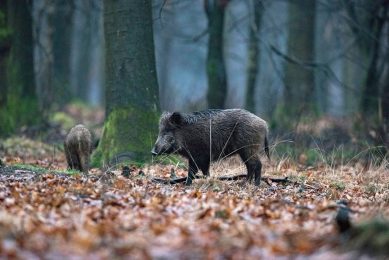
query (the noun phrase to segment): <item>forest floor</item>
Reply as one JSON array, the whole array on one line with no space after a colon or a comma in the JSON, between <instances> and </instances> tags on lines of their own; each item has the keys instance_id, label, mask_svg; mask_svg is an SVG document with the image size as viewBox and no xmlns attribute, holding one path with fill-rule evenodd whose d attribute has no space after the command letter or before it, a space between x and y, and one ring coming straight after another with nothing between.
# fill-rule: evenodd
<instances>
[{"instance_id":1,"label":"forest floor","mask_svg":"<svg viewBox=\"0 0 389 260\"><path fill-rule=\"evenodd\" d=\"M40 152L47 155L38 159L33 155L22 157L8 155L2 158L6 166L0 167L0 256L24 258L56 258L80 256L94 258L128 257L135 258L164 258L168 259L185 258L253 258L292 257L303 258L351 259L354 253L337 251L340 239L334 222L339 200L347 200L352 211L351 218L353 222L359 223L378 216L389 217L389 174L387 166L365 168L361 165L332 167L325 166L301 168L286 161L265 164L264 175L274 177L288 177L291 182L284 184L262 182L259 187L239 181L219 181L214 176L238 174L244 172L243 167L235 158L213 166L210 179L195 180L193 186L187 187L182 184L168 185L151 182L152 177L170 178L172 168L177 176L185 176L186 171L175 165L152 164L141 168L132 167L130 177L124 177L120 168L107 171L91 169L89 176L66 171L65 157L59 153L52 157L43 144Z\"/></svg>"},{"instance_id":2,"label":"forest floor","mask_svg":"<svg viewBox=\"0 0 389 260\"><path fill-rule=\"evenodd\" d=\"M211 178L195 180L192 186L187 187L182 184L170 185L152 182L152 177L170 178L173 171L176 176L186 176L186 170L179 164L161 164L156 162L140 167L131 166L130 177L123 176L121 166L108 169L91 169L88 176L72 171L67 171L64 153L54 145L25 138L2 139L0 158L4 164L0 168L0 258L74 258L79 257L91 259L129 258L134 259L202 259L206 258L261 259L285 258L308 259L355 259L357 252L353 247L342 246L345 238L338 234L335 218L341 200L349 202L351 221L357 225L379 218L389 218L389 176L388 163L384 161L377 165L359 163L335 165L321 164L314 166L303 166L286 158L275 158L270 162L264 159L264 177L288 177L288 183L261 182L259 187L240 181L220 181L215 177L245 173L245 167L235 158L214 164L211 169Z\"/></svg>"}]
</instances>

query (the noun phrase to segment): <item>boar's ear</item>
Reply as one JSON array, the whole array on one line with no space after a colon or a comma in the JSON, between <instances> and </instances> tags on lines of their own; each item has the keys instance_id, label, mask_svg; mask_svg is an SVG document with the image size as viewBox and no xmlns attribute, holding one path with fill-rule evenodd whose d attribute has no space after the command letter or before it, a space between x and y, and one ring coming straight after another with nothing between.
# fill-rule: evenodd
<instances>
[{"instance_id":1,"label":"boar's ear","mask_svg":"<svg viewBox=\"0 0 389 260\"><path fill-rule=\"evenodd\" d=\"M177 126L181 125L183 121L183 116L178 112L174 112L170 117L169 121L174 125Z\"/></svg>"}]
</instances>

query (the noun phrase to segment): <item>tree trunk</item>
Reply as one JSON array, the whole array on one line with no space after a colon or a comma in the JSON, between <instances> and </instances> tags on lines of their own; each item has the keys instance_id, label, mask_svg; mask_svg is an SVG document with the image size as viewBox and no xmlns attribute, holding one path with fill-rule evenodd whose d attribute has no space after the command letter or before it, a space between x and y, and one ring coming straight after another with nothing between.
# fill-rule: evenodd
<instances>
[{"instance_id":1,"label":"tree trunk","mask_svg":"<svg viewBox=\"0 0 389 260\"><path fill-rule=\"evenodd\" d=\"M34 63L35 77L36 91L40 109L44 118L47 118L53 106L54 97L53 90L53 69L54 65L53 50L53 39L52 35L53 31L52 24L52 17L54 9L52 0L33 0L33 22L34 44Z\"/></svg>"},{"instance_id":2,"label":"tree trunk","mask_svg":"<svg viewBox=\"0 0 389 260\"><path fill-rule=\"evenodd\" d=\"M384 145L387 153L389 153L389 71L387 71L387 72L382 92L381 104L382 112L382 116L381 131L381 136L382 142Z\"/></svg>"},{"instance_id":3,"label":"tree trunk","mask_svg":"<svg viewBox=\"0 0 389 260\"><path fill-rule=\"evenodd\" d=\"M208 83L208 108L223 108L225 100L227 89L225 66L223 52L223 42L224 20L225 9L228 3L228 0L205 0L205 8L208 19L209 40L208 47L207 65Z\"/></svg>"},{"instance_id":4,"label":"tree trunk","mask_svg":"<svg viewBox=\"0 0 389 260\"><path fill-rule=\"evenodd\" d=\"M388 34L389 30L389 20L387 19L389 14L389 6L387 1L381 1L373 2L365 0L356 2L346 2L345 7L348 15L352 21L349 25L357 41L360 52L364 54L368 59L368 68L362 91L359 109L363 119L363 123L367 136L373 139L376 145L385 147L387 153L389 150L389 134L387 133L389 120L388 118L389 114L389 93L388 95L389 64L388 60L389 54Z\"/></svg>"},{"instance_id":5,"label":"tree trunk","mask_svg":"<svg viewBox=\"0 0 389 260\"><path fill-rule=\"evenodd\" d=\"M315 113L313 94L314 86L314 72L312 68L308 68L302 64L315 60L314 59L314 40L315 18L315 5L316 1L308 0L294 0L289 2L289 10L288 25L289 29L288 44L288 56L297 59L301 64L296 64L289 61L286 63L284 85L285 83L284 102L284 113L287 119L298 118L304 115L311 115Z\"/></svg>"},{"instance_id":6,"label":"tree trunk","mask_svg":"<svg viewBox=\"0 0 389 260\"><path fill-rule=\"evenodd\" d=\"M24 0L21 4L14 1L9 1L8 6L10 12L9 21L12 32L12 43L10 64L11 62L10 82L20 87L20 94L25 97L30 97L34 100L36 98L34 81L33 62L32 33L32 22L31 9L32 7L30 1Z\"/></svg>"},{"instance_id":7,"label":"tree trunk","mask_svg":"<svg viewBox=\"0 0 389 260\"><path fill-rule=\"evenodd\" d=\"M61 106L69 102L72 97L70 89L70 68L71 38L72 40L70 21L73 21L74 5L73 0L58 0L54 2L54 12L52 21L53 35L52 33L53 39L53 86L54 98L55 102Z\"/></svg>"},{"instance_id":8,"label":"tree trunk","mask_svg":"<svg viewBox=\"0 0 389 260\"><path fill-rule=\"evenodd\" d=\"M7 24L7 1L0 1L0 31L2 32L0 35L0 93L2 93L0 96L0 107L3 108L5 107L7 99L7 60L9 56L10 48L10 31Z\"/></svg>"},{"instance_id":9,"label":"tree trunk","mask_svg":"<svg viewBox=\"0 0 389 260\"><path fill-rule=\"evenodd\" d=\"M102 138L94 155L93 164L103 164L111 162L120 154L127 153L130 160L139 162L151 158L150 151L157 131L158 121L158 87L156 75L153 39L151 5L150 1L105 0L104 5L104 21L106 52L106 119Z\"/></svg>"},{"instance_id":10,"label":"tree trunk","mask_svg":"<svg viewBox=\"0 0 389 260\"><path fill-rule=\"evenodd\" d=\"M34 82L33 61L32 19L31 12L31 4L29 0L17 1L19 2L9 0L6 4L7 6L7 26L9 30L9 44L7 43L3 46L5 53L5 57L3 57L1 73L5 72L6 76L2 81L2 87L6 92L0 93L7 96L2 100L4 106L0 111L0 134L6 134L10 133L20 126L37 123L41 117L38 111ZM3 70L6 66L6 72Z\"/></svg>"},{"instance_id":11,"label":"tree trunk","mask_svg":"<svg viewBox=\"0 0 389 260\"><path fill-rule=\"evenodd\" d=\"M259 67L259 43L258 39L261 26L262 12L262 3L258 0L251 0L250 5L252 8L251 12L250 27L250 32L248 60L248 76L247 80L246 103L246 108L251 112L255 113L255 85Z\"/></svg>"},{"instance_id":12,"label":"tree trunk","mask_svg":"<svg viewBox=\"0 0 389 260\"><path fill-rule=\"evenodd\" d=\"M385 39L381 39L382 35L385 35L384 26L387 21L385 17L387 18L387 10L389 10L387 5L382 4L382 6L370 9L370 17L368 25L368 30L373 35L373 39L369 38L366 42L367 47L364 51L370 55L370 62L367 73L363 91L361 101L361 111L365 118L379 120L380 114L379 108L380 88L380 79L382 76L382 69L387 61L388 54L387 47L382 48L387 40Z\"/></svg>"}]
</instances>

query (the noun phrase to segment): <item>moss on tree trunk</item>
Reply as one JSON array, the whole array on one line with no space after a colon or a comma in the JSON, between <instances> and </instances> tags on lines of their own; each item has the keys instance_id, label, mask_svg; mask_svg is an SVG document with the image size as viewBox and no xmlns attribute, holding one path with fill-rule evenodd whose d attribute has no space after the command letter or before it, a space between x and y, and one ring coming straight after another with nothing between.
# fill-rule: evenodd
<instances>
[{"instance_id":1,"label":"moss on tree trunk","mask_svg":"<svg viewBox=\"0 0 389 260\"><path fill-rule=\"evenodd\" d=\"M131 160L137 162L141 162L146 161L151 158L151 154L150 154L157 130L158 115L153 111L145 111L131 107L119 108L112 111L104 124L104 128L102 137L98 147L94 153L92 165L105 165L114 162L116 156L122 153L126 153Z\"/></svg>"}]
</instances>

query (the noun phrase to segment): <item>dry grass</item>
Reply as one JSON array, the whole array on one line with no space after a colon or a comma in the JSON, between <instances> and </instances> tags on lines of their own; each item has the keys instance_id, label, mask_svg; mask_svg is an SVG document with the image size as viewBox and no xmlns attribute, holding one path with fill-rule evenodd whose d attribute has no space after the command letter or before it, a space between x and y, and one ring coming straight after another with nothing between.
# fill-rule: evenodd
<instances>
[{"instance_id":1,"label":"dry grass","mask_svg":"<svg viewBox=\"0 0 389 260\"><path fill-rule=\"evenodd\" d=\"M262 157L263 166L262 171L262 177L287 177L297 185L301 185L311 187L319 187L325 191L325 198L334 201L342 199L364 206L368 206L374 210L369 210L369 215L382 214L389 216L389 211L387 207L389 204L389 162L386 160L372 162L368 164L365 162L350 162L340 165L323 154L321 163L316 166L305 166L295 162L287 156L282 156L278 159L270 161ZM246 168L244 164L237 155L229 158L216 162L212 163L210 169L210 178L197 180L194 183L194 188L204 191L210 190L223 192L227 191L231 191L237 194L242 194L242 192L250 193L258 188L250 184L246 184L245 181L219 181L217 177L238 175L246 173ZM187 176L187 171L180 162L174 165L158 166L163 168L156 170L152 165L145 169L149 176L155 176L169 178L172 167L178 176ZM269 188L268 184L262 182L260 188L265 189Z\"/></svg>"}]
</instances>

